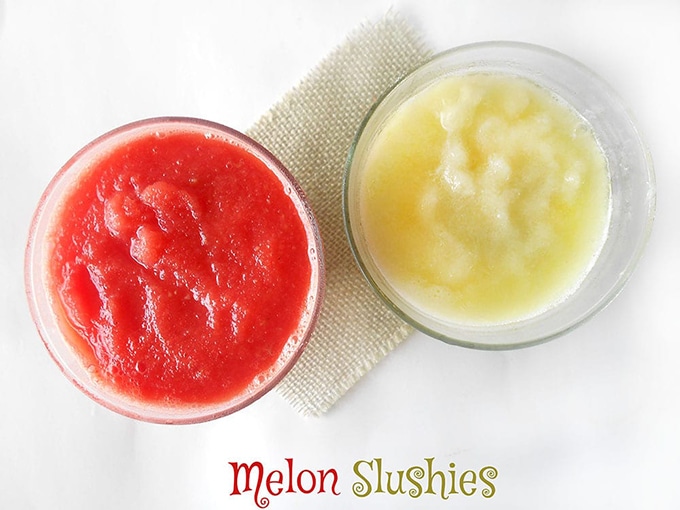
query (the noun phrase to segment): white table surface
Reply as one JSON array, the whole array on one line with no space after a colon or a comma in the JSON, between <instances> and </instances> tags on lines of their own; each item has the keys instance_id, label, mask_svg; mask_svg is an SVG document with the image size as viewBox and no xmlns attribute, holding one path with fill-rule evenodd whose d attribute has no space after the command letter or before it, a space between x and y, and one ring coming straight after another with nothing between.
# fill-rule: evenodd
<instances>
[{"instance_id":1,"label":"white table surface","mask_svg":"<svg viewBox=\"0 0 680 510\"><path fill-rule=\"evenodd\" d=\"M269 508L361 508L572 509L576 508L675 509L680 502L680 370L680 229L680 3L676 0L607 1L397 0L158 1L140 0L119 2L0 0L0 499L0 509L199 509L256 508L251 495L233 496L229 462L262 462L268 470L285 469L285 458L293 458L296 470L336 469L340 496L289 494L272 497ZM416 333L379 364L323 418L302 418L274 392L237 414L196 426L162 426L135 422L97 406L72 386L52 363L31 322L23 292L22 259L29 219L37 200L53 173L82 145L111 128L141 118L162 115L187 115L211 119L244 131L358 24L379 18L391 8L407 17L434 50L489 39L521 40L549 46L579 59L610 82L633 111L654 158L659 189L656 223L644 257L623 293L603 312L569 335L541 346L510 352L481 352L450 346ZM406 495L373 494L362 499L352 494L355 461L381 458L386 471L404 470L431 457L439 470L455 462L458 472L490 465L498 468L494 497L453 495L448 501L426 493L416 500Z\"/></svg>"}]
</instances>

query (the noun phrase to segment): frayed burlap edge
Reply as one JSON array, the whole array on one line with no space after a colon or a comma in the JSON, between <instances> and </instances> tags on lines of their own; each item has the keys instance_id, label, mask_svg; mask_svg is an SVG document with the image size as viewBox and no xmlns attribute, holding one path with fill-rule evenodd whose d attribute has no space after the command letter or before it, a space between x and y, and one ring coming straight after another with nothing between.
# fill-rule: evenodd
<instances>
[{"instance_id":1,"label":"frayed burlap edge","mask_svg":"<svg viewBox=\"0 0 680 510\"><path fill-rule=\"evenodd\" d=\"M316 329L303 355L276 389L284 399L305 416L321 416L362 377L411 333L412 329L387 309L369 287L354 261L345 235L342 212L342 182L345 162L354 136L364 117L378 98L401 78L428 58L430 53L414 30L403 18L391 12L378 21L360 26L258 121L247 133L275 154L296 178L305 192L318 221L323 241L326 267L326 296Z\"/></svg>"}]
</instances>

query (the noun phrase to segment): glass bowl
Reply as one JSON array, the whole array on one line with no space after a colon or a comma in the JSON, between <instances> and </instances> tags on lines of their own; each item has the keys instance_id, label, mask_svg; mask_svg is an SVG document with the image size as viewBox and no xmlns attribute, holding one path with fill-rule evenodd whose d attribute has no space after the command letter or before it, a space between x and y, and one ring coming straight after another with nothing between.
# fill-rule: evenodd
<instances>
[{"instance_id":1,"label":"glass bowl","mask_svg":"<svg viewBox=\"0 0 680 510\"><path fill-rule=\"evenodd\" d=\"M307 344L319 315L325 287L325 277L322 244L316 220L301 188L284 166L268 151L250 138L230 128L200 119L168 117L143 120L120 127L92 141L69 160L50 182L39 202L32 221L25 256L25 285L31 313L36 326L49 353L66 377L87 395L100 404L123 415L148 422L177 424L203 422L235 412L255 401L274 387L294 365ZM259 159L279 182L293 204L305 231L311 270L306 300L297 326L286 342L278 358L270 368L260 373L245 390L226 400L209 403L152 403L118 391L109 384L102 384L92 374L67 338L72 338L73 332L63 314L57 312L60 306L50 286L50 278L46 268L55 223L58 217L63 197L78 184L79 180L102 155L113 149L122 147L138 137L152 133L161 138L172 132L191 133L207 138L214 138L241 149Z\"/></svg>"},{"instance_id":2,"label":"glass bowl","mask_svg":"<svg viewBox=\"0 0 680 510\"><path fill-rule=\"evenodd\" d=\"M514 42L484 42L457 47L437 55L400 81L377 102L366 116L357 133L347 159L343 187L343 212L349 244L362 273L377 294L401 318L426 334L452 344L481 349L504 349L528 346L547 341L573 329L607 305L620 291L636 266L651 231L655 209L655 183L651 158L629 113L613 90L599 77L580 63L556 51L530 44ZM477 324L462 323L436 316L416 305L394 286L378 265L366 239L360 211L359 198L367 155L373 142L391 116L402 104L427 87L444 77L470 73L515 75L531 81L567 102L590 126L607 161L610 185L610 217L602 248L578 287L561 300L535 314L504 322Z\"/></svg>"}]
</instances>

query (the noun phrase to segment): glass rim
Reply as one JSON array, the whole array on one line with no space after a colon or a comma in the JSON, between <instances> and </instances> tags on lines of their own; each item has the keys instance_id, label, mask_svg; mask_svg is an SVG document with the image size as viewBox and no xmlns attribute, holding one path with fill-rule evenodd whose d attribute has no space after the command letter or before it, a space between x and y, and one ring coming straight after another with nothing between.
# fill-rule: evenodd
<instances>
[{"instance_id":1,"label":"glass rim","mask_svg":"<svg viewBox=\"0 0 680 510\"><path fill-rule=\"evenodd\" d=\"M225 125L195 117L167 116L137 120L115 128L97 137L78 150L53 176L42 193L31 219L24 256L24 284L31 317L50 356L68 380L91 399L114 412L141 421L165 424L191 424L209 421L234 413L251 404L273 389L293 367L307 346L318 321L325 293L325 265L323 245L317 220L302 187L286 167L267 149L249 136ZM210 404L198 404L164 405L144 402L116 392L107 386L98 384L82 374L83 364L58 326L59 320L45 286L44 263L45 235L50 232L50 222L53 215L49 207L57 207L60 201L58 189L71 174L77 176L95 162L102 147L116 147L128 140L147 134L156 128L170 134L174 131L210 133L248 152L262 162L290 192L288 196L293 203L305 230L311 269L306 308L300 319L298 328L288 340L279 357L267 371L264 382L229 399ZM299 335L294 343L293 335Z\"/></svg>"},{"instance_id":2,"label":"glass rim","mask_svg":"<svg viewBox=\"0 0 680 510\"><path fill-rule=\"evenodd\" d=\"M651 155L630 110L611 86L601 77L578 60L553 49L527 42L495 40L471 43L451 48L438 53L404 76L388 89L376 100L363 118L351 143L345 163L342 204L344 226L351 251L361 273L375 293L392 312L416 329L429 336L453 345L483 350L506 350L527 347L547 342L573 330L597 314L616 298L630 278L643 254L652 230L656 207L656 183ZM598 86L621 116L627 120L629 128L637 143L636 148L644 162L636 171L642 174L647 185L645 200L644 224L629 255L628 261L616 282L585 312L551 331L519 340L489 342L484 339L505 334L514 335L527 325L553 314L561 307L559 302L534 316L490 325L473 325L451 321L450 325L463 333L457 337L432 326L410 307L407 299L399 297L398 291L386 289L368 263L369 253L363 253L358 238L362 229L354 224L350 193L355 174L360 171L354 168L359 147L363 143L370 147L371 142L365 140L374 136L385 121L400 105L439 79L451 75L459 75L485 72L523 76L520 67L535 71L534 64L528 60L537 56L558 63ZM436 66L448 59L455 59L455 63L445 72L436 74ZM412 85L414 89L392 105L384 106L400 93L401 89ZM547 89L560 96L558 81ZM565 302L577 298L577 291L565 297ZM375 117L384 114L376 126L371 125ZM479 72L475 66L494 69ZM554 77L549 75L544 78L551 81ZM497 56L488 56L494 52L499 52ZM418 82L422 76L429 77ZM515 60L508 62L510 55ZM484 55L484 60L478 54Z\"/></svg>"}]
</instances>

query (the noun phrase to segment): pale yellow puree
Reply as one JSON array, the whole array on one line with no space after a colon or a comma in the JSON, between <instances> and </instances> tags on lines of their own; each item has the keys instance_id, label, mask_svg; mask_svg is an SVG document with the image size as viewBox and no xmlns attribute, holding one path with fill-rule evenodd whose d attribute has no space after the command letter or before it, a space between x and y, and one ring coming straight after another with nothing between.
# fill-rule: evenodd
<instances>
[{"instance_id":1,"label":"pale yellow puree","mask_svg":"<svg viewBox=\"0 0 680 510\"><path fill-rule=\"evenodd\" d=\"M607 162L589 125L567 104L545 89L523 78L499 74L472 74L444 78L409 99L389 118L371 146L360 188L360 217L369 249L378 267L397 292L421 310L445 320L483 324L511 321L536 314L565 298L581 282L601 247L608 223L610 194Z\"/></svg>"}]
</instances>

